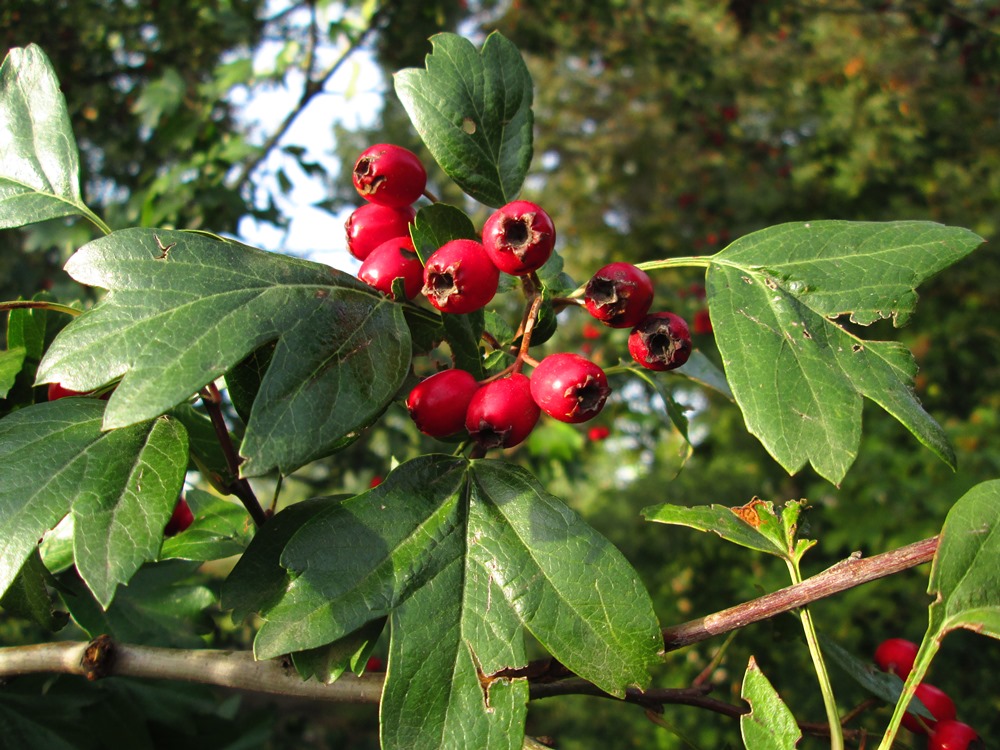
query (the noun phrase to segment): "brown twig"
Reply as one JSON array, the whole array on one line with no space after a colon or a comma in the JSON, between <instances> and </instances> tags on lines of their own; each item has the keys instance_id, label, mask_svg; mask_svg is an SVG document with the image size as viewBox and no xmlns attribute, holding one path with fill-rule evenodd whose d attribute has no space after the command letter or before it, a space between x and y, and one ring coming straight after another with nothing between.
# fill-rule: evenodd
<instances>
[{"instance_id":1,"label":"brown twig","mask_svg":"<svg viewBox=\"0 0 1000 750\"><path fill-rule=\"evenodd\" d=\"M240 500L258 527L264 524L268 519L268 515L261 506L252 488L246 479L239 476L239 468L241 461L237 453L221 409L221 395L214 383L210 383L200 394L222 450L232 479L228 484L227 489Z\"/></svg>"},{"instance_id":2,"label":"brown twig","mask_svg":"<svg viewBox=\"0 0 1000 750\"><path fill-rule=\"evenodd\" d=\"M888 576L930 561L937 549L938 537L932 537L901 548L867 558L853 556L836 564L827 570L800 583L716 613L663 630L665 651L672 651L780 614L880 578Z\"/></svg>"}]
</instances>

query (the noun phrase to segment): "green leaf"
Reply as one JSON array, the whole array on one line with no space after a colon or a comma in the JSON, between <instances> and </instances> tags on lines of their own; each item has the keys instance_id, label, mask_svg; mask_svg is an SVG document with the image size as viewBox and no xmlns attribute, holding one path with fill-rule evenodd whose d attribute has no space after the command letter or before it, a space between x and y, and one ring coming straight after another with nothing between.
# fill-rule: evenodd
<instances>
[{"instance_id":1,"label":"green leaf","mask_svg":"<svg viewBox=\"0 0 1000 750\"><path fill-rule=\"evenodd\" d=\"M0 229L16 227L58 217L90 213L82 201L79 185L79 157L64 98L50 61L40 47L33 45L11 49L0 68Z\"/></svg>"},{"instance_id":2,"label":"green leaf","mask_svg":"<svg viewBox=\"0 0 1000 750\"><path fill-rule=\"evenodd\" d=\"M68 619L65 612L58 612L54 610L52 599L48 591L47 584L51 579L36 548L27 559L14 582L0 600L0 605L6 614L28 619L47 630L56 631L64 627Z\"/></svg>"},{"instance_id":3,"label":"green leaf","mask_svg":"<svg viewBox=\"0 0 1000 750\"><path fill-rule=\"evenodd\" d=\"M882 672L870 661L862 661L829 639L820 637L820 642L823 653L835 662L857 682L864 688L890 705L896 704L900 697L904 683L896 674L889 672ZM910 711L926 718L934 718L918 699L914 698L909 705Z\"/></svg>"},{"instance_id":4,"label":"green leaf","mask_svg":"<svg viewBox=\"0 0 1000 750\"><path fill-rule=\"evenodd\" d=\"M787 501L779 515L775 513L773 502L755 498L746 504L738 507L715 505L689 507L665 504L646 507L640 512L647 521L683 526L715 533L724 539L744 547L777 556L790 561L798 561L808 549L816 544L815 540L796 539L798 520L805 501Z\"/></svg>"},{"instance_id":5,"label":"green leaf","mask_svg":"<svg viewBox=\"0 0 1000 750\"><path fill-rule=\"evenodd\" d=\"M685 364L681 367L671 371L674 375L679 375L699 384L710 388L720 393L731 401L735 399L724 374L701 350L694 350Z\"/></svg>"},{"instance_id":6,"label":"green leaf","mask_svg":"<svg viewBox=\"0 0 1000 750\"><path fill-rule=\"evenodd\" d=\"M741 695L751 706L751 713L740 716L740 725L745 747L749 750L788 750L795 748L802 736L794 717L766 677L756 664L755 659L751 656L744 678Z\"/></svg>"},{"instance_id":7,"label":"green leaf","mask_svg":"<svg viewBox=\"0 0 1000 750\"><path fill-rule=\"evenodd\" d=\"M416 251L422 263L426 263L429 256L449 241L457 239L470 239L481 242L481 237L469 217L461 210L453 206L439 202L420 208L410 229L410 234Z\"/></svg>"},{"instance_id":8,"label":"green leaf","mask_svg":"<svg viewBox=\"0 0 1000 750\"><path fill-rule=\"evenodd\" d=\"M399 466L376 488L329 509L309 521L292 537L281 559L294 575L281 602L268 610L254 646L260 659L333 641L398 606L457 557L467 553L490 574L525 626L567 667L609 692L621 695L627 685L648 683L648 671L663 643L649 599L635 572L617 550L557 499L546 493L526 471L500 462L429 456ZM585 564L589 578L581 580L577 573Z\"/></svg>"},{"instance_id":9,"label":"green leaf","mask_svg":"<svg viewBox=\"0 0 1000 750\"><path fill-rule=\"evenodd\" d=\"M243 553L253 537L253 526L245 509L239 504L227 501L200 490L194 489L185 492L185 498L191 508L194 520L189 528L175 536L163 540L159 559L180 559L206 561L222 559Z\"/></svg>"},{"instance_id":10,"label":"green leaf","mask_svg":"<svg viewBox=\"0 0 1000 750\"><path fill-rule=\"evenodd\" d=\"M57 524L72 509L75 517L74 546L75 560L103 603L109 602L116 583L125 581L144 556L156 557L161 533L178 495L186 466L186 439L179 424L164 418L114 431L101 431L104 402L85 398L68 398L20 409L0 421L0 529L0 593L6 590L45 532Z\"/></svg>"},{"instance_id":11,"label":"green leaf","mask_svg":"<svg viewBox=\"0 0 1000 750\"><path fill-rule=\"evenodd\" d=\"M158 556L165 526L169 520L182 486L188 462L187 434L177 420L159 418L145 425L146 429L114 456L108 456L102 470L113 480L97 485L92 482L74 501L72 511L74 518L74 558L81 576L102 606L107 607L114 596L117 586L128 582L143 563Z\"/></svg>"},{"instance_id":12,"label":"green leaf","mask_svg":"<svg viewBox=\"0 0 1000 750\"><path fill-rule=\"evenodd\" d=\"M911 354L899 343L861 340L836 322L838 316L850 314L852 322L866 325L890 317L898 326L910 316L916 301L915 289L922 281L970 253L983 240L968 230L923 222L863 223L823 221L780 225L741 238L712 258L707 275L707 295L717 342L733 394L744 415L747 427L786 470L794 474L808 462L826 479L839 484L856 456L861 432L862 397L870 399L889 412L940 458L954 468L954 453L942 428L923 410L911 387L916 368Z\"/></svg>"},{"instance_id":13,"label":"green leaf","mask_svg":"<svg viewBox=\"0 0 1000 750\"><path fill-rule=\"evenodd\" d=\"M292 572L292 578L280 601L264 613L265 620L255 638L254 649L257 658L268 658L293 651L317 647L344 637L371 620L385 616L446 563L461 553L462 543L458 500L464 493L466 460L436 456L407 462L403 471L396 469L375 489L328 507L304 523L291 538L281 556L281 565Z\"/></svg>"},{"instance_id":14,"label":"green leaf","mask_svg":"<svg viewBox=\"0 0 1000 750\"><path fill-rule=\"evenodd\" d=\"M532 157L532 83L530 75L516 47L498 32L488 35L480 54L469 41L455 34L445 33L431 37L432 53L427 56L425 69L406 69L395 74L395 89L415 128L442 169L471 197L489 206L498 207L512 200L521 188Z\"/></svg>"},{"instance_id":15,"label":"green leaf","mask_svg":"<svg viewBox=\"0 0 1000 750\"><path fill-rule=\"evenodd\" d=\"M489 677L502 669L523 666L527 662L520 623L487 571L467 559L456 558L392 614L392 635L387 676L381 704L381 745L387 750L424 750L478 748L485 750L518 750L522 745L528 690L527 680Z\"/></svg>"},{"instance_id":16,"label":"green leaf","mask_svg":"<svg viewBox=\"0 0 1000 750\"><path fill-rule=\"evenodd\" d=\"M313 678L327 684L334 682L347 670L351 669L360 674L364 672L368 656L375 645L385 626L388 618L382 618L368 623L358 630L330 644L313 649L292 653L292 662L300 676L305 680Z\"/></svg>"},{"instance_id":17,"label":"green leaf","mask_svg":"<svg viewBox=\"0 0 1000 750\"><path fill-rule=\"evenodd\" d=\"M120 641L134 644L185 647L204 647L203 634L210 631L212 623L204 612L217 601L210 589L196 582L199 563L173 560L144 566L118 595L107 610L103 609L78 579L62 579L69 591L62 597L75 622L92 638L105 633Z\"/></svg>"},{"instance_id":18,"label":"green leaf","mask_svg":"<svg viewBox=\"0 0 1000 750\"><path fill-rule=\"evenodd\" d=\"M25 348L21 347L0 351L0 398L6 398L11 388L14 386L17 376L21 371L24 364L26 352Z\"/></svg>"},{"instance_id":19,"label":"green leaf","mask_svg":"<svg viewBox=\"0 0 1000 750\"><path fill-rule=\"evenodd\" d=\"M946 633L959 628L966 628L994 638L1000 638L1000 572L996 563L1000 556L1000 480L991 480L973 487L953 506L944 523L932 566L928 593L936 598L929 609L930 619L928 631L939 641Z\"/></svg>"},{"instance_id":20,"label":"green leaf","mask_svg":"<svg viewBox=\"0 0 1000 750\"><path fill-rule=\"evenodd\" d=\"M257 531L253 539L223 585L221 595L221 604L224 609L231 609L234 623L241 623L253 613L262 611L274 606L284 593L289 581L288 573L280 564L281 553L290 539L306 521L340 501L339 497L310 499L290 506L277 513Z\"/></svg>"},{"instance_id":21,"label":"green leaf","mask_svg":"<svg viewBox=\"0 0 1000 750\"><path fill-rule=\"evenodd\" d=\"M122 377L105 411L104 429L124 426L162 414L235 366L264 343L277 340L275 352L257 394L241 448L244 476L257 476L278 468L283 474L335 450L339 443L372 422L392 399L408 370L411 345L401 308L351 276L330 267L192 233L131 228L87 244L70 259L66 270L79 282L111 290L95 308L73 320L54 341L39 367L38 382L59 382L75 390L85 390Z\"/></svg>"}]
</instances>

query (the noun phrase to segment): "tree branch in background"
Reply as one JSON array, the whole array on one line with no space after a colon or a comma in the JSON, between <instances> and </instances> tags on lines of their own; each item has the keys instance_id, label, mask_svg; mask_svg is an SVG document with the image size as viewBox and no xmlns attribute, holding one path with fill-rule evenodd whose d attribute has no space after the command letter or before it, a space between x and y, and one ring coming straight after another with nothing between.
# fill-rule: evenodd
<instances>
[{"instance_id":1,"label":"tree branch in background","mask_svg":"<svg viewBox=\"0 0 1000 750\"><path fill-rule=\"evenodd\" d=\"M257 152L246 161L230 187L234 190L240 190L248 180L253 172L277 145L281 139L315 96L323 91L327 83L354 52L358 50L361 46L377 28L383 15L383 8L373 14L367 27L357 35L334 63L315 80L312 75L314 63L317 38L316 21L314 11L311 19L310 36L311 42L304 71L306 78L302 93L298 101L275 131L264 143Z\"/></svg>"}]
</instances>

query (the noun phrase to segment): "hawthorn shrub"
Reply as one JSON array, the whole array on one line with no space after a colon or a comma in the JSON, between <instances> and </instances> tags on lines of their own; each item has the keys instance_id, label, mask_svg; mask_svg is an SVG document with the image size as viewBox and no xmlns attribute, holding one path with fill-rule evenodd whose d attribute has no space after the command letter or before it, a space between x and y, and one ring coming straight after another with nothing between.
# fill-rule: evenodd
<instances>
[{"instance_id":1,"label":"hawthorn shrub","mask_svg":"<svg viewBox=\"0 0 1000 750\"><path fill-rule=\"evenodd\" d=\"M10 51L0 72L0 229L81 215L103 236L83 245L65 266L78 283L103 290L94 306L43 294L7 302L7 348L0 354L0 592L5 613L33 622L37 644L0 649L0 717L24 737L23 747L88 746L57 722L48 726L31 709L14 676L57 672L175 679L333 701L378 702L382 748L538 748L540 741L524 736L530 699L577 693L610 696L647 708L652 717L680 702L737 718L747 748L794 748L803 730L752 657L747 665L739 705L708 698L702 688L666 689L653 686L664 652L794 609L800 620L825 707L826 725L804 724L834 748L865 737L842 721L825 660L832 659L879 700L896 706L880 747L889 748L903 719L934 742L976 735L913 700L946 633L962 627L997 637L1000 588L996 584L1000 482L981 483L956 501L938 537L865 559L852 559L804 581L799 563L815 542L798 533L803 500L694 507L660 504L643 509L646 521L710 531L727 541L785 561L792 586L690 623L659 623L646 586L619 550L510 457L541 420L586 423L604 408L605 400L627 377L648 381L662 396L678 434L687 437L687 417L671 394L680 385L717 390L741 409L746 428L791 475L808 465L834 485L848 473L860 446L861 410L865 398L896 418L935 457L954 467L955 455L942 427L920 405L913 388L915 360L899 343L862 338L855 332L883 318L902 325L916 306L916 289L926 279L971 253L983 240L965 229L912 220L884 224L832 220L782 224L742 237L715 254L603 267L582 283L564 274L556 230L542 206L517 199L532 159L532 82L518 50L497 33L479 48L451 33L435 36L424 68L402 70L394 80L413 125L443 172L492 217L479 229L463 208L439 202L427 192L425 165L394 144L375 144L353 170L360 197L368 201L347 226L352 252L364 259L388 243L391 255L361 279L320 264L263 251L202 231L133 227L114 230L85 205L79 189L78 155L62 94L45 54L35 46ZM807 604L869 580L933 559L928 630L903 678L819 636ZM440 449L395 466L358 495L281 503L281 479L365 438L392 404L406 404L419 429L440 440ZM722 365L693 347L687 321L657 303L648 277L662 268L703 270L710 326ZM538 350L567 317L594 318L609 330L630 327L627 351L611 366L599 366L576 353ZM221 610L253 632L253 654L206 650L198 624L219 613L215 595L189 576L201 563L238 557L221 588ZM263 481L277 485L268 508L257 499ZM388 662L372 654L387 629ZM547 652L530 658L528 634ZM85 632L90 641L66 640L61 633ZM934 741L935 720L950 728ZM184 524L175 523L182 495Z\"/></svg>"}]
</instances>

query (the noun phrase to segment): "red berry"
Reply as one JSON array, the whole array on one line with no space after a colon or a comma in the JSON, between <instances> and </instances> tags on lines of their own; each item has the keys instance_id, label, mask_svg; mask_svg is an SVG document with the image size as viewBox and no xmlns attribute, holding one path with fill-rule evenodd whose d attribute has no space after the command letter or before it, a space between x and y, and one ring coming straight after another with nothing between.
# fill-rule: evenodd
<instances>
[{"instance_id":1,"label":"red berry","mask_svg":"<svg viewBox=\"0 0 1000 750\"><path fill-rule=\"evenodd\" d=\"M165 536L173 536L184 531L190 527L194 520L193 514L188 504L182 496L178 501L168 522L163 532Z\"/></svg>"},{"instance_id":2,"label":"red berry","mask_svg":"<svg viewBox=\"0 0 1000 750\"><path fill-rule=\"evenodd\" d=\"M541 412L531 395L529 378L522 374L516 373L508 377L490 382L480 388L471 400L466 417L465 425L471 437L483 448L488 449L515 446L527 438L537 422Z\"/></svg>"},{"instance_id":3,"label":"red berry","mask_svg":"<svg viewBox=\"0 0 1000 750\"><path fill-rule=\"evenodd\" d=\"M358 208L350 216L345 224L348 249L355 258L364 261L371 252L382 243L409 233L409 226L415 218L415 211L408 206L398 208L369 203Z\"/></svg>"},{"instance_id":4,"label":"red berry","mask_svg":"<svg viewBox=\"0 0 1000 750\"><path fill-rule=\"evenodd\" d=\"M919 647L915 642L900 638L891 638L882 642L877 648L874 655L874 661L881 671L894 673L904 681L911 672Z\"/></svg>"},{"instance_id":5,"label":"red berry","mask_svg":"<svg viewBox=\"0 0 1000 750\"><path fill-rule=\"evenodd\" d=\"M649 315L633 328L628 340L629 352L636 361L645 368L660 371L670 370L682 366L689 358L692 348L690 333L687 324L681 317L669 312L660 312Z\"/></svg>"},{"instance_id":6,"label":"red berry","mask_svg":"<svg viewBox=\"0 0 1000 750\"><path fill-rule=\"evenodd\" d=\"M465 425L466 414L471 400L480 387L474 376L467 371L455 368L439 372L423 380L411 390L406 403L410 415L419 430L432 437L441 438L452 435L462 430Z\"/></svg>"},{"instance_id":7,"label":"red berry","mask_svg":"<svg viewBox=\"0 0 1000 750\"><path fill-rule=\"evenodd\" d=\"M615 328L627 328L636 325L648 312L653 300L653 287L649 276L642 270L631 264L618 262L610 264L600 269L589 281L585 290L585 305L590 314L608 326Z\"/></svg>"},{"instance_id":8,"label":"red berry","mask_svg":"<svg viewBox=\"0 0 1000 750\"><path fill-rule=\"evenodd\" d=\"M411 299L419 293L423 283L423 267L415 251L412 241L409 236L403 236L382 243L365 258L358 273L359 278L387 296L392 297L392 283L397 278L403 279L404 289L406 299Z\"/></svg>"},{"instance_id":9,"label":"red berry","mask_svg":"<svg viewBox=\"0 0 1000 750\"><path fill-rule=\"evenodd\" d=\"M601 425L590 428L587 434L589 440L593 442L599 442L610 436L610 429L606 426Z\"/></svg>"},{"instance_id":10,"label":"red berry","mask_svg":"<svg viewBox=\"0 0 1000 750\"><path fill-rule=\"evenodd\" d=\"M701 308L695 312L692 321L692 326L694 333L701 335L710 334L714 331L711 323L708 308Z\"/></svg>"},{"instance_id":11,"label":"red berry","mask_svg":"<svg viewBox=\"0 0 1000 750\"><path fill-rule=\"evenodd\" d=\"M426 186L427 173L418 156L405 148L390 144L376 144L365 150L358 159L353 169L353 183L361 196L372 203L388 206L401 207L410 205L422 195Z\"/></svg>"},{"instance_id":12,"label":"red berry","mask_svg":"<svg viewBox=\"0 0 1000 750\"><path fill-rule=\"evenodd\" d=\"M919 717L909 712L905 713L902 720L902 725L914 733L927 734L928 729L933 730L937 722L947 719L956 719L956 708L953 702L945 692L935 686L928 683L922 683L917 686L915 696L934 717L934 719ZM925 723L927 728L923 728Z\"/></svg>"},{"instance_id":13,"label":"red berry","mask_svg":"<svg viewBox=\"0 0 1000 750\"><path fill-rule=\"evenodd\" d=\"M482 234L483 244L491 260L500 270L513 275L525 275L540 268L550 258L555 242L556 234L552 220L544 210L532 202L520 200L506 204L493 213L484 226Z\"/></svg>"},{"instance_id":14,"label":"red berry","mask_svg":"<svg viewBox=\"0 0 1000 750\"><path fill-rule=\"evenodd\" d=\"M585 323L582 330L583 339L596 339L600 337L601 333L597 327L590 323Z\"/></svg>"},{"instance_id":15,"label":"red berry","mask_svg":"<svg viewBox=\"0 0 1000 750\"><path fill-rule=\"evenodd\" d=\"M84 396L89 396L91 392L80 392L63 387L60 383L49 383L47 391L47 397L48 401L52 401L67 397Z\"/></svg>"},{"instance_id":16,"label":"red berry","mask_svg":"<svg viewBox=\"0 0 1000 750\"><path fill-rule=\"evenodd\" d=\"M971 726L952 719L945 719L938 722L934 728L929 741L928 750L981 750L986 747L982 740Z\"/></svg>"},{"instance_id":17,"label":"red berry","mask_svg":"<svg viewBox=\"0 0 1000 750\"><path fill-rule=\"evenodd\" d=\"M378 656L372 656L367 660L365 669L366 671L379 672L384 671L384 662Z\"/></svg>"},{"instance_id":18,"label":"red berry","mask_svg":"<svg viewBox=\"0 0 1000 750\"><path fill-rule=\"evenodd\" d=\"M370 481L369 486L370 489L373 489L378 486L383 482L383 477L379 475L374 475Z\"/></svg>"},{"instance_id":19,"label":"red berry","mask_svg":"<svg viewBox=\"0 0 1000 750\"><path fill-rule=\"evenodd\" d=\"M457 239L448 242L428 257L424 272L424 285L422 291L432 305L443 312L456 314L469 313L483 308L495 296L499 282L499 271L489 258L482 244L473 240Z\"/></svg>"},{"instance_id":20,"label":"red berry","mask_svg":"<svg viewBox=\"0 0 1000 750\"><path fill-rule=\"evenodd\" d=\"M596 364L578 355L571 353L557 353L545 357L533 371L530 381L531 395L542 411L562 422L577 423L589 420L600 412L610 392L604 371Z\"/></svg>"}]
</instances>

